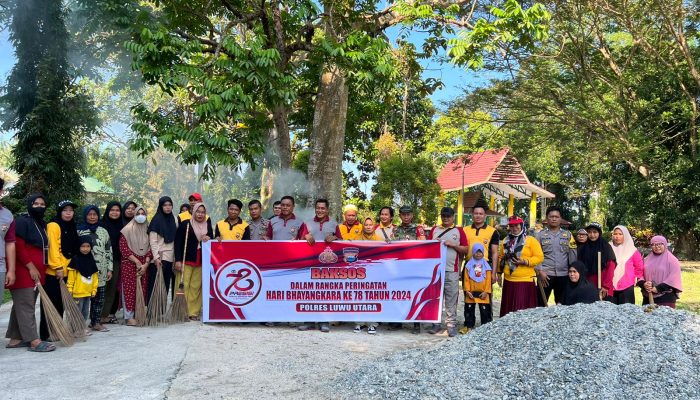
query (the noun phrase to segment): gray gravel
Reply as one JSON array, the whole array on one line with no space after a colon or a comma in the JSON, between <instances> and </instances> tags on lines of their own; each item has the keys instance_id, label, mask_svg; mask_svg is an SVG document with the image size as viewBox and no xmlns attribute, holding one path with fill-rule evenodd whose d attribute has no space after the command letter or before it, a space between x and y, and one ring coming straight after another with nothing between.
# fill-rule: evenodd
<instances>
[{"instance_id":1,"label":"gray gravel","mask_svg":"<svg viewBox=\"0 0 700 400\"><path fill-rule=\"evenodd\" d=\"M628 399L656 398L673 399L700 399L700 319L697 315L664 307L647 314L640 306L629 305L617 306L604 301L589 305L563 306L532 309L511 314L479 328L466 335L454 338L427 349L415 349L400 352L341 374L329 389L329 394L343 398L363 398L369 395L375 398L432 399Z\"/></svg>"}]
</instances>

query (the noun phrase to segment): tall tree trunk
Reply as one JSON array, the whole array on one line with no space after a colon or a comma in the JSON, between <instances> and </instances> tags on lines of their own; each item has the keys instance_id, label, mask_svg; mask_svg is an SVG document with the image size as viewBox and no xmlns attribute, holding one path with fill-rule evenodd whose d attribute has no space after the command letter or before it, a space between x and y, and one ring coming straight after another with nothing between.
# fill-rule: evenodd
<instances>
[{"instance_id":1,"label":"tall tree trunk","mask_svg":"<svg viewBox=\"0 0 700 400\"><path fill-rule=\"evenodd\" d=\"M268 132L268 137L266 149L263 162L263 169L261 179L261 190L260 197L264 209L269 209L273 199L281 197L283 194L275 193L274 184L280 172L291 168L291 151L290 136L287 115L287 110L285 106L280 105L273 108L272 113L272 117L274 124L273 128Z\"/></svg>"},{"instance_id":2,"label":"tall tree trunk","mask_svg":"<svg viewBox=\"0 0 700 400\"><path fill-rule=\"evenodd\" d=\"M308 176L311 186L311 202L316 198L322 197L330 200L331 214L339 216L342 205L342 163L344 151L344 141L348 102L348 88L344 72L337 65L331 65L326 67L321 75L318 93L316 100L312 132L310 138L310 156L308 168Z\"/></svg>"}]
</instances>

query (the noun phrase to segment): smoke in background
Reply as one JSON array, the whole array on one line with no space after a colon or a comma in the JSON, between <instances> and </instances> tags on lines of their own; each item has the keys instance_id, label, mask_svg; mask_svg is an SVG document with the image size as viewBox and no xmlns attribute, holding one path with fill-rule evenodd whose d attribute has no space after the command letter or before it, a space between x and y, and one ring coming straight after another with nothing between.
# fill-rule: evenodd
<instances>
[{"instance_id":1,"label":"smoke in background","mask_svg":"<svg viewBox=\"0 0 700 400\"><path fill-rule=\"evenodd\" d=\"M303 172L295 169L285 169L278 173L273 184L273 193L276 198L272 200L277 202L282 196L289 195L295 197L295 207L294 212L297 218L307 221L313 219L315 212L313 208L308 208L304 207L312 196L310 183Z\"/></svg>"}]
</instances>

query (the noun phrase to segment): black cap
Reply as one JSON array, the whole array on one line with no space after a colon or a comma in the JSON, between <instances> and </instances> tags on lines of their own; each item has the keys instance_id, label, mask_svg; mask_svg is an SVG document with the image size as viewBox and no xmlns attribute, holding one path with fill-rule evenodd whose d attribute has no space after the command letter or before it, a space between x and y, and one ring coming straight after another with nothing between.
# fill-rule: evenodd
<instances>
[{"instance_id":1,"label":"black cap","mask_svg":"<svg viewBox=\"0 0 700 400\"><path fill-rule=\"evenodd\" d=\"M405 206L401 206L399 210L399 213L412 213L413 211L412 207L407 205L403 205Z\"/></svg>"},{"instance_id":2,"label":"black cap","mask_svg":"<svg viewBox=\"0 0 700 400\"><path fill-rule=\"evenodd\" d=\"M65 207L70 206L75 209L76 208L79 206L73 202L69 200L63 200L59 202L57 207L59 211L60 210L63 210Z\"/></svg>"},{"instance_id":3,"label":"black cap","mask_svg":"<svg viewBox=\"0 0 700 400\"><path fill-rule=\"evenodd\" d=\"M453 217L455 213L454 209L450 207L443 207L440 213L441 217Z\"/></svg>"},{"instance_id":4,"label":"black cap","mask_svg":"<svg viewBox=\"0 0 700 400\"><path fill-rule=\"evenodd\" d=\"M594 222L590 222L585 228L586 230L591 229L595 229L602 233L602 226L600 223Z\"/></svg>"}]
</instances>

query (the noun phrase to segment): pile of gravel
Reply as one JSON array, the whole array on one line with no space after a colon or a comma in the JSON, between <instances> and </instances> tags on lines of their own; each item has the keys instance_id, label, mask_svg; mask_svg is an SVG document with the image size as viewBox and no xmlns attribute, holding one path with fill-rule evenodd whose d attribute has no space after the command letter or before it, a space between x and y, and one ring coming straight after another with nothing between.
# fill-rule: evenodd
<instances>
[{"instance_id":1,"label":"pile of gravel","mask_svg":"<svg viewBox=\"0 0 700 400\"><path fill-rule=\"evenodd\" d=\"M642 307L631 305L616 306L607 302L599 302L590 305L562 306L532 309L510 314L465 335L448 340L430 349L414 349L395 354L341 375L330 389L336 398L357 398L460 399L525 399L544 398L569 399L639 399L643 398L700 399L700 318L692 313L661 307L648 314Z\"/></svg>"}]
</instances>

